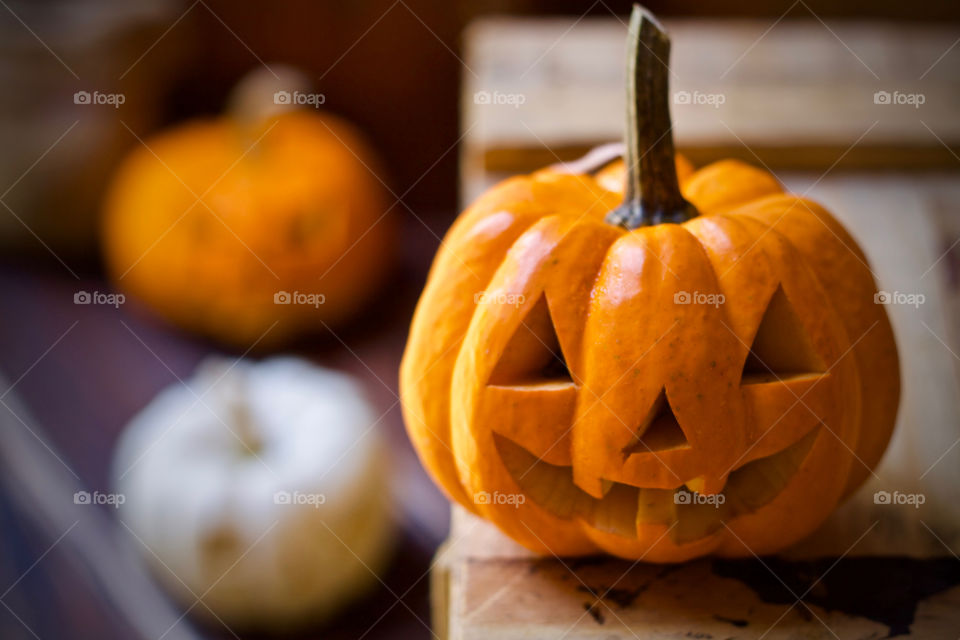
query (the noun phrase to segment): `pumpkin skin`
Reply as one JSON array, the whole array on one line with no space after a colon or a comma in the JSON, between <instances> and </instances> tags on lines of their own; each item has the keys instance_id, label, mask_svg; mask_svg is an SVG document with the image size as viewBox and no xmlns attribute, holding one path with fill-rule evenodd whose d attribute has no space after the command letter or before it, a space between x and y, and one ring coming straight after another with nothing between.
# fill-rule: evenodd
<instances>
[{"instance_id":1,"label":"pumpkin skin","mask_svg":"<svg viewBox=\"0 0 960 640\"><path fill-rule=\"evenodd\" d=\"M540 172L510 179L489 190L456 221L439 251L415 315L401 369L401 394L407 430L426 468L449 496L535 552L574 555L604 552L656 562L675 562L710 553L726 556L771 553L805 537L822 522L842 498L860 485L883 453L893 427L899 395L898 357L884 306L872 302L876 288L862 252L842 226L818 204L784 192L770 173L727 159L681 178L682 193L701 215L683 224L663 224L626 231L603 220L623 200L614 178L624 170L616 165L595 176ZM545 304L570 373L569 383L509 376L495 377L504 353L528 351L541 340ZM772 362L781 348L785 359L777 376L744 375L745 362L768 307L790 308L809 342L805 353L774 333L765 348ZM624 453L663 392L689 446ZM706 496L728 491L722 524L664 498L683 485ZM676 304L674 296L682 291L724 295L724 304ZM524 496L521 504L476 501L482 494ZM563 468L572 468L573 488L557 489ZM791 360L814 362L808 371L790 371ZM778 485L773 495L755 496L768 485ZM524 332L538 339L510 341Z\"/></svg>"},{"instance_id":2,"label":"pumpkin skin","mask_svg":"<svg viewBox=\"0 0 960 640\"><path fill-rule=\"evenodd\" d=\"M384 188L369 167L377 164L354 127L334 117L307 110L296 110L265 118L224 117L187 123L162 133L137 146L119 168L106 197L103 225L103 244L108 271L120 286L171 323L241 348L275 346L308 331L343 321L373 294L389 262L392 226ZM322 304L275 304L277 292L323 295Z\"/></svg>"}]
</instances>

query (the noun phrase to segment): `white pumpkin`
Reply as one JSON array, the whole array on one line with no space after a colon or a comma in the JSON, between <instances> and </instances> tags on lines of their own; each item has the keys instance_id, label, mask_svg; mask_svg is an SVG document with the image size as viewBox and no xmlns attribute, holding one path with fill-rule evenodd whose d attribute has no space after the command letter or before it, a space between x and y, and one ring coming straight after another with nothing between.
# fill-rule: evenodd
<instances>
[{"instance_id":1,"label":"white pumpkin","mask_svg":"<svg viewBox=\"0 0 960 640\"><path fill-rule=\"evenodd\" d=\"M377 417L358 384L345 375L293 358L277 358L254 364L216 359L202 363L192 379L162 391L129 425L118 445L113 472L116 490L126 497L118 516L138 540L137 544L161 581L182 602L195 613L219 618L230 627L278 629L324 618L375 583L388 558L394 531L389 508L385 448L375 425Z\"/></svg>"}]
</instances>

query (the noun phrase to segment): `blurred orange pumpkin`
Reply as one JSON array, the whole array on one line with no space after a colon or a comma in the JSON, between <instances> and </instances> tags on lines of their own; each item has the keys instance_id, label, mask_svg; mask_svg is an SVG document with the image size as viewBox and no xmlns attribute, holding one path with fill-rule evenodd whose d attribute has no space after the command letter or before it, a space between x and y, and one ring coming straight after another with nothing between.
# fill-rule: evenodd
<instances>
[{"instance_id":1,"label":"blurred orange pumpkin","mask_svg":"<svg viewBox=\"0 0 960 640\"><path fill-rule=\"evenodd\" d=\"M103 240L108 270L118 285L172 323L241 348L280 344L300 334L342 321L370 296L384 273L390 253L391 225L385 188L374 172L377 163L357 129L339 118L310 109L251 110L245 100L243 107L219 118L189 122L147 139L122 162L107 193L103 225Z\"/></svg>"}]
</instances>

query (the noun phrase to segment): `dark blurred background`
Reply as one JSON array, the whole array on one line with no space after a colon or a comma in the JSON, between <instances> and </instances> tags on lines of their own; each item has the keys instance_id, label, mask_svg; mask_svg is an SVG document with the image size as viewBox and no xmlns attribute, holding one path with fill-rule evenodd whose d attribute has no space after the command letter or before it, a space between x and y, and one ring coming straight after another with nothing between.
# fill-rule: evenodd
<instances>
[{"instance_id":1,"label":"dark blurred background","mask_svg":"<svg viewBox=\"0 0 960 640\"><path fill-rule=\"evenodd\" d=\"M485 15L609 17L628 13L629 1L579 2L492 1L488 2L365 1L346 3L293 0L280 3L146 0L142 2L11 2L1 15L4 92L2 97L3 175L13 182L76 118L59 99L91 85L130 96L120 116L139 136L170 122L219 112L231 87L247 72L263 63L287 63L303 69L326 96L325 108L350 119L366 132L385 159L393 190L412 208L442 231L457 205L458 91L462 75L461 32L470 21ZM43 253L39 239L80 259L92 256L89 219L94 216L104 181L120 153L137 141L117 120L100 120L87 112L72 132L4 198L18 214L57 219L56 224L30 224L38 237L8 219L0 229L25 238L22 247ZM919 3L811 0L807 2L648 2L649 8L664 17L803 19L886 20L893 22L936 24L960 19L960 5L944 0ZM47 216L67 203L71 214ZM44 189L50 178L57 179L58 189Z\"/></svg>"}]
</instances>

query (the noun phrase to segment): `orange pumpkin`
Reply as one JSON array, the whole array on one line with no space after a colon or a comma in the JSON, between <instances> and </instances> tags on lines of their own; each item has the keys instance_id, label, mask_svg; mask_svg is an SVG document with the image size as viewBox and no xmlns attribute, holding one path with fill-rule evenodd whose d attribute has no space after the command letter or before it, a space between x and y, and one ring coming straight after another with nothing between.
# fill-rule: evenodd
<instances>
[{"instance_id":1,"label":"orange pumpkin","mask_svg":"<svg viewBox=\"0 0 960 640\"><path fill-rule=\"evenodd\" d=\"M103 225L105 258L110 272L119 286L173 323L241 348L280 344L300 334L340 322L367 300L379 282L389 262L392 228L384 186L373 172L374 156L355 128L336 117L312 110L295 109L263 117L224 117L191 122L161 133L137 146L118 170L107 195Z\"/></svg>"},{"instance_id":2,"label":"orange pumpkin","mask_svg":"<svg viewBox=\"0 0 960 640\"><path fill-rule=\"evenodd\" d=\"M401 369L401 390L407 430L427 470L451 498L533 551L562 555L590 554L601 550L627 558L671 563L706 554L737 556L774 552L810 534L875 466L889 441L898 404L899 374L895 343L884 307L873 303L876 288L864 256L846 230L821 205L785 192L769 173L735 161L720 161L678 179L669 124L666 85L669 41L651 17L635 10L630 27L630 96L626 161L593 175L546 170L510 179L489 190L457 220L439 251L415 315Z\"/></svg>"}]
</instances>

